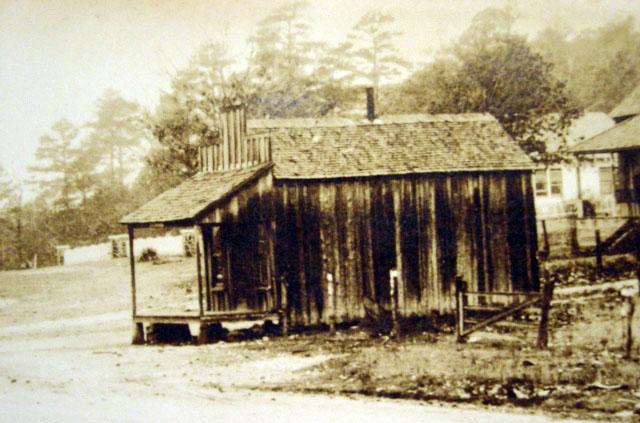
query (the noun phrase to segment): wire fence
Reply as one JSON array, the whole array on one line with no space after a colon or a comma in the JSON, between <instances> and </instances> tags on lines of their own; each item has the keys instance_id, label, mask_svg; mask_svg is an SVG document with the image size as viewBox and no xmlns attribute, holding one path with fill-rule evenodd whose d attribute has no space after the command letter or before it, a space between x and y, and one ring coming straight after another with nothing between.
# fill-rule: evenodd
<instances>
[{"instance_id":1,"label":"wire fence","mask_svg":"<svg viewBox=\"0 0 640 423\"><path fill-rule=\"evenodd\" d=\"M629 221L630 217L611 217L607 216L588 218L581 218L574 216L563 216L541 219L537 220L538 250L547 250L550 257L564 257L594 253L596 245L596 232L599 232L600 240L605 240L615 233L623 224Z\"/></svg>"}]
</instances>

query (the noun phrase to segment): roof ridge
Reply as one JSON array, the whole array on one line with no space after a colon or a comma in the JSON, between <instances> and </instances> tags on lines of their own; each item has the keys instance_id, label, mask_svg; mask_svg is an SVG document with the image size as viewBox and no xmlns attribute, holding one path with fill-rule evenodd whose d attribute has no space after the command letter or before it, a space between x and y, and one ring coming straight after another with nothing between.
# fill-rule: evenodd
<instances>
[{"instance_id":1,"label":"roof ridge","mask_svg":"<svg viewBox=\"0 0 640 423\"><path fill-rule=\"evenodd\" d=\"M365 118L360 119L339 117L333 118L329 117L317 118L312 117L264 119L249 119L247 122L249 129L255 130L260 129L298 128L302 129L319 128L331 128L376 126L391 125L404 125L424 123L434 123L445 122L449 123L466 122L498 122L496 118L489 113L479 112L469 112L465 113L447 113L429 114L425 113L413 114L397 114L380 116L373 121L369 121ZM309 121L309 125L304 125L305 121Z\"/></svg>"}]
</instances>

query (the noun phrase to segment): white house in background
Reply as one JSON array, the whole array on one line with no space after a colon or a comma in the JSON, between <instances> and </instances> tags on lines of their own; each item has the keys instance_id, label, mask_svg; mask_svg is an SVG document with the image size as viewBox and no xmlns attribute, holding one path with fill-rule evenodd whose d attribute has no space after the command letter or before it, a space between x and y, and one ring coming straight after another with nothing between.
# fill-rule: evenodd
<instances>
[{"instance_id":1,"label":"white house in background","mask_svg":"<svg viewBox=\"0 0 640 423\"><path fill-rule=\"evenodd\" d=\"M160 236L136 239L134 243L134 251L137 258L146 249L152 249L160 256L191 256L195 254L195 231L192 227L179 230L179 234L168 234ZM129 253L128 234L118 234L109 236L110 245L109 250L111 258L129 257Z\"/></svg>"},{"instance_id":2,"label":"white house in background","mask_svg":"<svg viewBox=\"0 0 640 423\"><path fill-rule=\"evenodd\" d=\"M534 172L534 182L536 213L539 218L545 218L575 214L580 215L594 213L602 215L615 215L615 193L614 178L616 166L616 160L612 154L597 154L588 159L582 158L579 163L573 157L566 162L540 168ZM615 123L613 119L603 112L589 112L574 121L567 134L567 147L571 147L584 140L594 136L613 127ZM551 137L547 141L547 147L549 151L555 151L559 146L559 138Z\"/></svg>"},{"instance_id":3,"label":"white house in background","mask_svg":"<svg viewBox=\"0 0 640 423\"><path fill-rule=\"evenodd\" d=\"M57 265L68 265L91 262L107 261L114 258L129 257L128 234L117 234L109 236L107 242L84 246L72 247L68 245L56 245ZM184 256L189 257L195 255L195 230L191 228L185 228L174 234L169 233L162 236L149 237L136 239L134 243L134 251L137 259L146 248L153 249L160 257L171 256Z\"/></svg>"}]
</instances>

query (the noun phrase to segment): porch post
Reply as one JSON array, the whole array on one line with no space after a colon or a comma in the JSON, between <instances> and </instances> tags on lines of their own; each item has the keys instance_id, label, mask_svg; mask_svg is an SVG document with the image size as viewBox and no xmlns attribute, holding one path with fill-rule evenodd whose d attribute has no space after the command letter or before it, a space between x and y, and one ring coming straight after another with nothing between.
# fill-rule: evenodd
<instances>
[{"instance_id":1,"label":"porch post","mask_svg":"<svg viewBox=\"0 0 640 423\"><path fill-rule=\"evenodd\" d=\"M196 252L197 272L198 292L198 296L199 316L202 317L204 313L203 300L203 285L201 267L201 251L200 244L204 242L203 236L204 236L202 229L199 225L195 225L196 243Z\"/></svg>"},{"instance_id":2,"label":"porch post","mask_svg":"<svg viewBox=\"0 0 640 423\"><path fill-rule=\"evenodd\" d=\"M136 317L137 313L136 304L136 292L135 269L135 264L134 241L134 225L128 225L129 252L130 263L131 283L132 307L132 317Z\"/></svg>"},{"instance_id":3,"label":"porch post","mask_svg":"<svg viewBox=\"0 0 640 423\"><path fill-rule=\"evenodd\" d=\"M132 344L143 344L145 340L143 323L135 320L137 315L136 298L135 268L134 236L134 225L128 225L129 251L131 279L132 311Z\"/></svg>"}]
</instances>

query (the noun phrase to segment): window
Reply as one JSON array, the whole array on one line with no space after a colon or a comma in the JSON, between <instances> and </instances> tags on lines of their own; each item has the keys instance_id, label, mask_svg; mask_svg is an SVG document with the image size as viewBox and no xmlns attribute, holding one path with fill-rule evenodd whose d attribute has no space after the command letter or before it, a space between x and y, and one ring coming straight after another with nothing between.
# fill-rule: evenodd
<instances>
[{"instance_id":1,"label":"window","mask_svg":"<svg viewBox=\"0 0 640 423\"><path fill-rule=\"evenodd\" d=\"M599 179L600 195L609 195L613 193L614 188L613 169L610 167L599 167Z\"/></svg>"},{"instance_id":2,"label":"window","mask_svg":"<svg viewBox=\"0 0 640 423\"><path fill-rule=\"evenodd\" d=\"M552 196L550 195L558 196L562 194L562 169L557 168L555 169L542 169L536 170L534 175L535 193L538 196Z\"/></svg>"},{"instance_id":3,"label":"window","mask_svg":"<svg viewBox=\"0 0 640 423\"><path fill-rule=\"evenodd\" d=\"M550 195L562 195L562 169L549 169L550 191Z\"/></svg>"},{"instance_id":4,"label":"window","mask_svg":"<svg viewBox=\"0 0 640 423\"><path fill-rule=\"evenodd\" d=\"M534 175L535 191L536 196L546 196L548 189L547 178L547 174L546 169L542 170L536 170Z\"/></svg>"}]
</instances>

